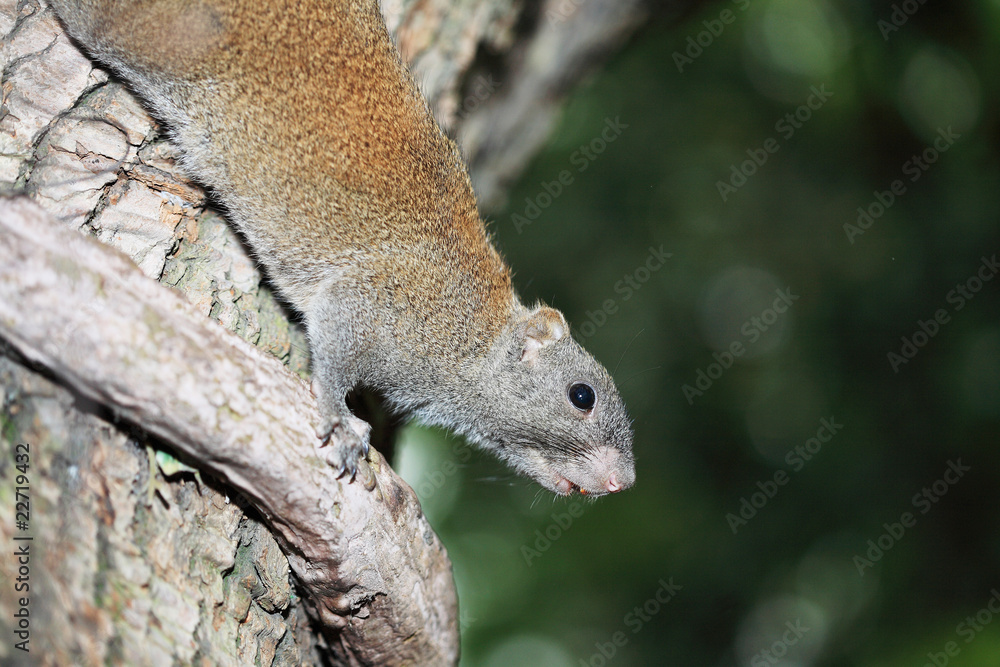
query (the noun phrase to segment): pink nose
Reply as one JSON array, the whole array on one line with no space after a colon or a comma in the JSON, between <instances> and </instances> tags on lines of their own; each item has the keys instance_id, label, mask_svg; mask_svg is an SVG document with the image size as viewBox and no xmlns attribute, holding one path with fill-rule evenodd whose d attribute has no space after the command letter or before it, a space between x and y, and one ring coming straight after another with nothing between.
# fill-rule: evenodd
<instances>
[{"instance_id":1,"label":"pink nose","mask_svg":"<svg viewBox=\"0 0 1000 667\"><path fill-rule=\"evenodd\" d=\"M618 481L616 473L612 472L609 477L605 486L605 487L609 493L614 493L622 490L622 486Z\"/></svg>"}]
</instances>

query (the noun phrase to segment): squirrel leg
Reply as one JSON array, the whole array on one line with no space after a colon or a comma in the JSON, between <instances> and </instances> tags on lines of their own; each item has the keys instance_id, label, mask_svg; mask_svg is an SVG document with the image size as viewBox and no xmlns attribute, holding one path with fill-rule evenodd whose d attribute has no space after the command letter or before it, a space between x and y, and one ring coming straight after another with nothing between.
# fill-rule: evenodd
<instances>
[{"instance_id":1,"label":"squirrel leg","mask_svg":"<svg viewBox=\"0 0 1000 667\"><path fill-rule=\"evenodd\" d=\"M321 457L342 476L346 474L350 480L356 475L360 461L368 457L370 425L350 412L345 401L346 395L356 382L356 372L352 372L358 363L352 357L348 341L352 340L350 318L342 307L338 307L342 302L326 294L322 300L323 305L313 310L306 319L312 357L312 392L317 398L320 416L316 429Z\"/></svg>"}]
</instances>

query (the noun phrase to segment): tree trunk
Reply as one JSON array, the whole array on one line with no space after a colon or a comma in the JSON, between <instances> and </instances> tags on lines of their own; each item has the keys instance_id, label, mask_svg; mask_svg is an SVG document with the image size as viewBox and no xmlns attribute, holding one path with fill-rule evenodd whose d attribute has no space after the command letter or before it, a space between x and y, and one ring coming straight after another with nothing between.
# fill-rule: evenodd
<instances>
[{"instance_id":1,"label":"tree trunk","mask_svg":"<svg viewBox=\"0 0 1000 667\"><path fill-rule=\"evenodd\" d=\"M458 656L457 609L448 556L421 513L415 496L375 452L370 469L351 485L336 480L314 452L315 403L306 388L308 356L305 338L272 295L243 246L174 163L174 149L130 93L76 50L47 6L34 0L0 0L3 106L0 110L0 279L0 529L8 556L0 557L0 663L49 665L454 664ZM619 45L647 14L636 0L563 0L527 7L517 0L385 0L387 20L442 125L463 142L481 196L495 202L544 139L564 95L583 74ZM197 477L173 455L202 471Z\"/></svg>"}]
</instances>

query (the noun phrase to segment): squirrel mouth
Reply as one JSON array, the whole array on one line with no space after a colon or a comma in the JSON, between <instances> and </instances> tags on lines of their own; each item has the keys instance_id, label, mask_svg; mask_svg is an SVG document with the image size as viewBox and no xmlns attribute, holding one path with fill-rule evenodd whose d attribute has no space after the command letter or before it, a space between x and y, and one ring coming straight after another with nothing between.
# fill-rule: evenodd
<instances>
[{"instance_id":1,"label":"squirrel mouth","mask_svg":"<svg viewBox=\"0 0 1000 667\"><path fill-rule=\"evenodd\" d=\"M564 496L568 496L578 492L582 495L588 495L594 497L601 496L611 493L616 493L624 488L618 481L616 473L612 472L605 484L604 488L600 488L589 490L561 475L554 473L555 477L554 491L558 494Z\"/></svg>"},{"instance_id":2,"label":"squirrel mouth","mask_svg":"<svg viewBox=\"0 0 1000 667\"><path fill-rule=\"evenodd\" d=\"M564 497L578 494L591 497L598 497L619 492L631 486L634 478L630 460L623 462L620 453L609 448L598 448L582 462L553 460L537 450L529 450L522 458L523 469L544 487L556 494Z\"/></svg>"},{"instance_id":3,"label":"squirrel mouth","mask_svg":"<svg viewBox=\"0 0 1000 667\"><path fill-rule=\"evenodd\" d=\"M582 494L586 493L580 486L572 482L566 478L556 474L555 487L553 490L558 494L564 496L568 496L578 491Z\"/></svg>"}]
</instances>

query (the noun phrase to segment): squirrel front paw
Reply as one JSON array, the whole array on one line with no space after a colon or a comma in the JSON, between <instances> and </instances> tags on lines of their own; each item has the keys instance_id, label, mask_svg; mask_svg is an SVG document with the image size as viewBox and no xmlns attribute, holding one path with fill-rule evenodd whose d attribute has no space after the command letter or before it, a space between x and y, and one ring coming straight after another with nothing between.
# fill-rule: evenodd
<instances>
[{"instance_id":1,"label":"squirrel front paw","mask_svg":"<svg viewBox=\"0 0 1000 667\"><path fill-rule=\"evenodd\" d=\"M369 451L369 440L370 426L362 420L352 415L343 416L335 415L322 420L316 431L319 440L318 447L321 457L336 470L338 478L347 475L349 481L355 478L360 463L367 459Z\"/></svg>"},{"instance_id":2,"label":"squirrel front paw","mask_svg":"<svg viewBox=\"0 0 1000 667\"><path fill-rule=\"evenodd\" d=\"M371 427L368 423L352 414L342 400L336 400L334 396L341 396L341 392L328 392L315 377L311 385L312 393L317 397L320 413L320 421L316 429L318 453L323 460L337 471L337 478L347 476L348 481L353 481L360 468L367 468ZM363 475L366 487L370 488L373 477L366 469Z\"/></svg>"}]
</instances>

